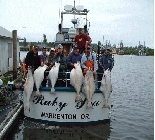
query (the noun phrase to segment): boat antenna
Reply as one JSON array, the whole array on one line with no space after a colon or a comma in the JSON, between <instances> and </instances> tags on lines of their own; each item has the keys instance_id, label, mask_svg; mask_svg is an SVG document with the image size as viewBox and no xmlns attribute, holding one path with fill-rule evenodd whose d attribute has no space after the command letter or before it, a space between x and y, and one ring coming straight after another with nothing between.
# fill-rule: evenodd
<instances>
[{"instance_id":1,"label":"boat antenna","mask_svg":"<svg viewBox=\"0 0 155 140\"><path fill-rule=\"evenodd\" d=\"M59 8L59 20L60 18L60 6Z\"/></svg>"},{"instance_id":2,"label":"boat antenna","mask_svg":"<svg viewBox=\"0 0 155 140\"><path fill-rule=\"evenodd\" d=\"M75 0L74 1L74 10L75 8Z\"/></svg>"}]
</instances>

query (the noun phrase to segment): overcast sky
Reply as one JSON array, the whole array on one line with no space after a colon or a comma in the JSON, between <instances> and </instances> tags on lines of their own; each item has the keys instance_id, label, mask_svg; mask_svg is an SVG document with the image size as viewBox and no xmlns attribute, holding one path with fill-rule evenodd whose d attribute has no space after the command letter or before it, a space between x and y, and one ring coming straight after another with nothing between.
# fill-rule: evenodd
<instances>
[{"instance_id":1,"label":"overcast sky","mask_svg":"<svg viewBox=\"0 0 155 140\"><path fill-rule=\"evenodd\" d=\"M91 10L88 14L88 19L90 22L90 36L95 44L99 41L105 44L106 40L110 41L112 45L114 44L118 45L122 39L125 46L135 46L139 44L139 40L143 45L145 40L145 45L151 48L154 48L154 0L75 0L76 5L83 5L85 8ZM56 39L56 34L58 31L58 24L60 23L59 10L60 8L61 12L64 8L64 5L74 5L74 0L0 0L0 25L10 31L16 29L20 37L24 37L29 41L43 41L43 34L46 34L48 42L52 42ZM64 19L64 27L73 27L71 20L75 17L72 15L66 16L65 14ZM104 43L103 40L103 35L104 37Z\"/></svg>"}]
</instances>

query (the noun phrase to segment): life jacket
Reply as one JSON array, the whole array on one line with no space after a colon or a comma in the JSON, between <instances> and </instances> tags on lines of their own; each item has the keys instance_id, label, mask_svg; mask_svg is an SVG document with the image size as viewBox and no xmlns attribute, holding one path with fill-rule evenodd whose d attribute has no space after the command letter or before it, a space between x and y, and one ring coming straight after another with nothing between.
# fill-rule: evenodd
<instances>
[{"instance_id":1,"label":"life jacket","mask_svg":"<svg viewBox=\"0 0 155 140\"><path fill-rule=\"evenodd\" d=\"M55 49L55 53L58 53L58 49L59 48Z\"/></svg>"},{"instance_id":2,"label":"life jacket","mask_svg":"<svg viewBox=\"0 0 155 140\"><path fill-rule=\"evenodd\" d=\"M88 59L86 56L87 60L85 63L85 66L88 68L92 69L94 72L94 59L92 54L91 52L92 60L88 60ZM86 73L87 69L84 68L83 71L84 75Z\"/></svg>"}]
</instances>

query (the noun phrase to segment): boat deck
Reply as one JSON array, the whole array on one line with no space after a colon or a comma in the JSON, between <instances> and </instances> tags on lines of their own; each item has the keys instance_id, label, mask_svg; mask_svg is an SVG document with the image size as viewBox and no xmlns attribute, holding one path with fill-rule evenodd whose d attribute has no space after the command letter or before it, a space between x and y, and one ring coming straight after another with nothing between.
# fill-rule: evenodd
<instances>
[{"instance_id":1,"label":"boat deck","mask_svg":"<svg viewBox=\"0 0 155 140\"><path fill-rule=\"evenodd\" d=\"M55 87L55 91L64 92L76 92L74 88L72 87ZM43 91L51 91L51 87L40 87L40 89L38 90ZM98 89L97 90L96 88L95 93L103 93ZM36 89L34 86L34 91L36 91Z\"/></svg>"},{"instance_id":2,"label":"boat deck","mask_svg":"<svg viewBox=\"0 0 155 140\"><path fill-rule=\"evenodd\" d=\"M20 90L16 90L15 92L14 90L15 96L16 98L9 103L10 104L2 105L0 107L0 124L5 120L11 110L14 110L12 109L16 107L18 102L19 102L19 100L18 95L22 92Z\"/></svg>"}]
</instances>

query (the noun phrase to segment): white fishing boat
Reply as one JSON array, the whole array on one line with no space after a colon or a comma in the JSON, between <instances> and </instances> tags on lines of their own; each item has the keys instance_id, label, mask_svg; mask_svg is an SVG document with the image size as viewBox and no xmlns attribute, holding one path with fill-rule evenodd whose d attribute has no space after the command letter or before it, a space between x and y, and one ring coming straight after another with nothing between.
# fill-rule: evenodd
<instances>
[{"instance_id":1,"label":"white fishing boat","mask_svg":"<svg viewBox=\"0 0 155 140\"><path fill-rule=\"evenodd\" d=\"M24 94L24 114L27 118L44 123L46 123L56 125L79 125L97 123L108 121L110 121L111 113L111 97L109 94L108 100L105 100L103 95L101 91L96 87L95 91L91 99L91 103L92 107L90 108L87 107L87 101L88 103L86 96L82 91L80 92L81 100L77 101L75 101L76 96L76 92L73 86L70 85L70 76L69 78L70 72L65 72L67 78L62 80L65 81L65 85L59 86L55 86L55 94L51 92L51 86L41 87L39 89L41 96L35 96L36 94L36 89L34 88L30 97L29 106L29 109L25 109L26 108L28 108L27 105L27 96L24 90ZM56 40L55 44L56 48L58 44L62 44L63 46L64 52L67 57L68 53L72 50L72 42L77 32L77 29L82 25L86 34L88 32L87 23L87 15L89 11L89 10L83 8L83 6L76 6L75 8L75 0L74 2L74 6L67 5L64 12L61 12L61 24L59 24L59 32L56 36ZM83 23L79 21L77 23L77 19L71 20L74 25L74 28L66 29L68 28L62 28L63 18L64 13L65 14L82 15L86 16L86 21L84 25L82 24L77 24L79 23ZM107 102L108 103L108 107L104 107L104 106ZM69 36L68 40L65 39L65 36ZM63 79L59 79L57 80L61 80ZM97 85L97 80L96 83Z\"/></svg>"},{"instance_id":2,"label":"white fishing boat","mask_svg":"<svg viewBox=\"0 0 155 140\"><path fill-rule=\"evenodd\" d=\"M76 125L89 124L102 122L106 121L110 121L109 120L111 116L111 112L112 111L107 108L102 108L104 102L102 93L98 90L96 90L93 96L92 100L92 104L93 108L89 108L89 110L86 106L87 102L85 95L81 93L82 100L75 103L75 99L76 93L73 87L57 87L55 88L56 92L56 94L52 94L50 93L51 89L50 87L42 87L41 89L40 87L41 96L39 97L35 97L35 91L33 91L33 92L30 99L30 111L28 110L24 110L24 114L30 119L39 121L43 123L47 123L57 125ZM109 98L109 103L111 103L111 98ZM24 103L24 107L25 109L25 105ZM26 103L26 101L23 102Z\"/></svg>"}]
</instances>

